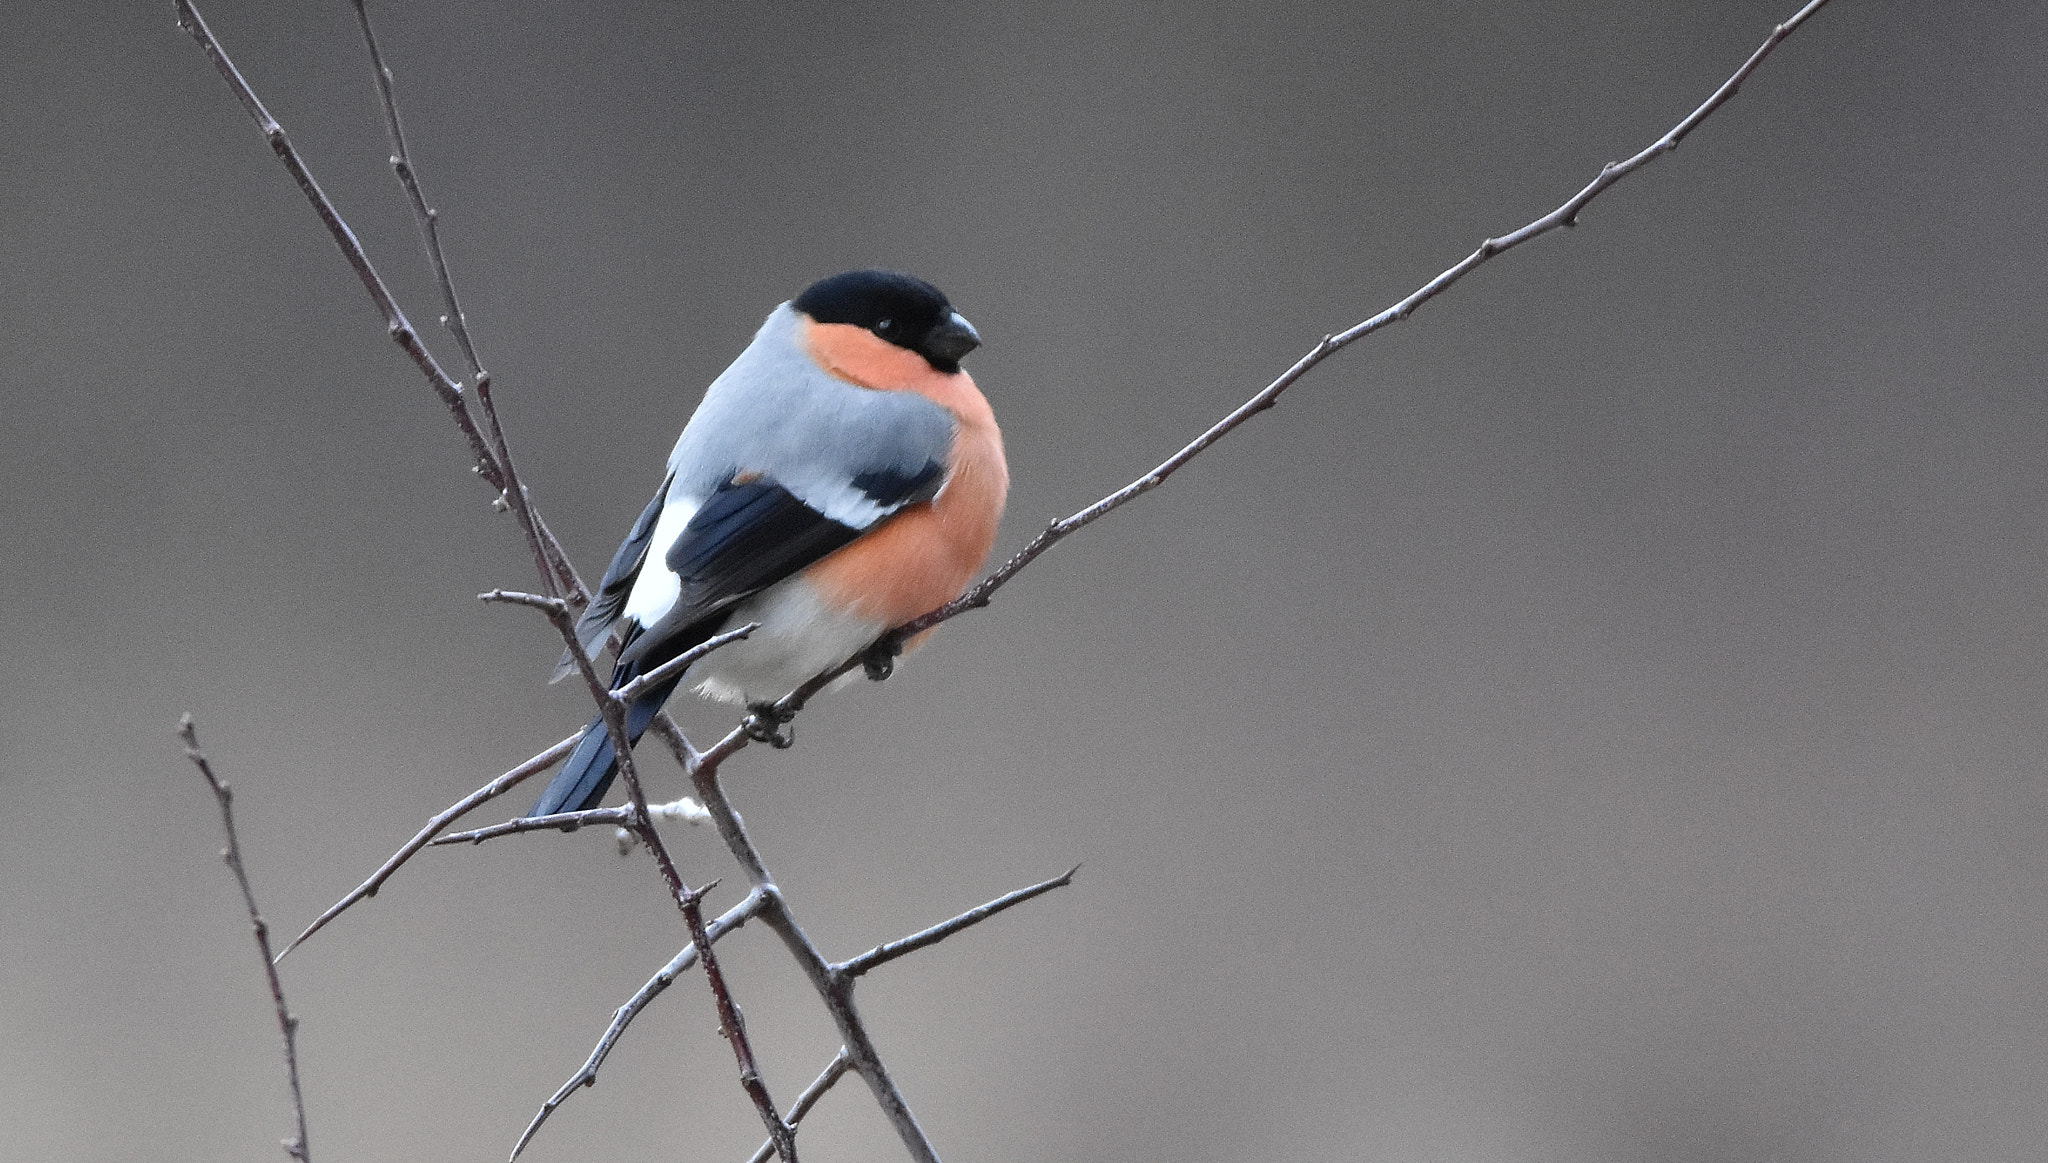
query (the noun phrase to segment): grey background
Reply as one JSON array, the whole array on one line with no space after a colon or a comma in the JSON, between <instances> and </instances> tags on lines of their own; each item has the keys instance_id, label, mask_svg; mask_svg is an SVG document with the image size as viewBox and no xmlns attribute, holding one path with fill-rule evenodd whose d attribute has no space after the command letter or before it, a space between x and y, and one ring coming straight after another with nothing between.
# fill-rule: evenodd
<instances>
[{"instance_id":1,"label":"grey background","mask_svg":"<svg viewBox=\"0 0 2048 1163\"><path fill-rule=\"evenodd\" d=\"M1600 201L1579 227L1505 257L1396 330L1346 353L1172 484L1042 560L986 611L948 627L892 681L823 700L788 753L749 751L729 769L732 792L816 938L842 956L1081 861L1078 883L863 986L877 1038L948 1160L2030 1160L2048 1143L2048 593L2042 136L2048 17L2039 4L1839 0L1679 151ZM1561 198L1691 110L1793 3L1182 5L388 4L382 16L423 170L536 496L586 570L602 566L700 391L773 305L823 273L880 262L939 282L989 339L970 364L1004 420L1016 482L1001 551L1153 464L1306 349ZM239 793L249 857L269 917L294 932L439 808L583 720L584 695L542 683L556 651L539 619L472 598L531 573L448 424L238 107L162 3L21 5L0 48L0 508L6 661L0 669L0 1155L9 1160L272 1160L287 1125L274 1031L207 797L172 739L184 710ZM649 864L592 833L430 853L290 961L318 1159L500 1159L535 1107L581 1060L612 1010L683 942ZM433 315L345 3L208 5L208 15L424 323ZM530 1159L737 1159L759 1139L701 985L666 997L535 1144ZM829 1030L772 938L749 930L724 948L777 1095L790 1098L832 1052ZM865 1093L849 1086L803 1132L811 1159L899 1158ZM737 880L710 833L682 830L687 874Z\"/></svg>"}]
</instances>

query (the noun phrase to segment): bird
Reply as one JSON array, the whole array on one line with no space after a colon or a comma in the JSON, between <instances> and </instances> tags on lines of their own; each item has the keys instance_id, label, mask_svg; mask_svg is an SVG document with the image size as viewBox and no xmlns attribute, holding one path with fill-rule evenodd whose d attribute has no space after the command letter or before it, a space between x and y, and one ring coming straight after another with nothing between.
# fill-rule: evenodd
<instances>
[{"instance_id":1,"label":"bird","mask_svg":"<svg viewBox=\"0 0 2048 1163\"><path fill-rule=\"evenodd\" d=\"M959 361L982 343L979 333L930 282L899 272L864 268L823 278L771 311L747 347L709 386L672 450L662 483L618 548L573 633L592 658L617 630L621 639L609 687L615 690L728 629L756 622L759 628L637 695L625 708L626 735L636 743L673 692L685 682L710 699L749 706L754 729L775 733L771 704L806 681L872 647L891 629L957 598L981 567L994 543L1009 484L1002 438L989 403ZM591 809L601 802L617 771L612 741L598 716L528 814L528 818ZM556 679L576 668L565 651ZM869 665L874 677L886 674L886 661Z\"/></svg>"}]
</instances>

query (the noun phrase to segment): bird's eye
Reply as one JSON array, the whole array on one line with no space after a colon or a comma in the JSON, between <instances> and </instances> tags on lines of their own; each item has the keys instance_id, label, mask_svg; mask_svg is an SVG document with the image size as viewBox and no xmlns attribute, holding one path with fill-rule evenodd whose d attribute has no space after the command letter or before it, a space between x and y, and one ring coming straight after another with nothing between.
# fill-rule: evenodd
<instances>
[{"instance_id":1,"label":"bird's eye","mask_svg":"<svg viewBox=\"0 0 2048 1163\"><path fill-rule=\"evenodd\" d=\"M893 325L893 320L889 319L883 319L875 325L878 332L884 332L890 330Z\"/></svg>"}]
</instances>

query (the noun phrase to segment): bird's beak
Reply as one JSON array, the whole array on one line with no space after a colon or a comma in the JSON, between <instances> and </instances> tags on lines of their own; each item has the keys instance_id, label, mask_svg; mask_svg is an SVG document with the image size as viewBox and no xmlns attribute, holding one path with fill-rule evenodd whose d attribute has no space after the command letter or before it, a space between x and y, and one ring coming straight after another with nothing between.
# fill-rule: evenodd
<instances>
[{"instance_id":1,"label":"bird's beak","mask_svg":"<svg viewBox=\"0 0 2048 1163\"><path fill-rule=\"evenodd\" d=\"M981 338L971 323L956 311L935 327L927 337L924 345L927 352L941 360L953 363L981 345Z\"/></svg>"}]
</instances>

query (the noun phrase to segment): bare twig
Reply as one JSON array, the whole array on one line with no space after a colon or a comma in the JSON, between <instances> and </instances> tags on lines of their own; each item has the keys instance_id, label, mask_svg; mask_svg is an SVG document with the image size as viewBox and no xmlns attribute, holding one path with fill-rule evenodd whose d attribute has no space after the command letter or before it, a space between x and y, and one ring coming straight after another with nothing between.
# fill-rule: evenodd
<instances>
[{"instance_id":1,"label":"bare twig","mask_svg":"<svg viewBox=\"0 0 2048 1163\"><path fill-rule=\"evenodd\" d=\"M560 597L537 595L520 591L513 591L498 588L477 595L478 600L489 603L517 605L535 609L551 614L562 614L570 611L570 604Z\"/></svg>"},{"instance_id":2,"label":"bare twig","mask_svg":"<svg viewBox=\"0 0 2048 1163\"><path fill-rule=\"evenodd\" d=\"M775 1107L758 1070L739 1009L706 938L701 909L702 896L710 886L692 891L685 883L653 823L647 799L637 771L624 718L625 703L600 680L586 649L576 635L574 620L562 602L527 601L542 611L557 631L597 705L613 749L619 775L625 785L633 818L624 825L648 847L701 952L700 959L721 1017L721 1030L733 1049L739 1067L741 1084L775 1141L785 1163L796 1163L793 1131ZM719 646L751 633L751 629L720 636Z\"/></svg>"},{"instance_id":3,"label":"bare twig","mask_svg":"<svg viewBox=\"0 0 2048 1163\"><path fill-rule=\"evenodd\" d=\"M963 612L987 606L995 592L1040 555L1070 535L1160 485L1182 466L1258 413L1272 407L1281 394L1329 356L1372 333L1403 320L1472 271L1498 255L1560 227L1576 225L1578 213L1607 189L1671 150L1736 93L1742 83L1772 51L1829 1L1812 0L1774 29L1763 43L1707 100L1656 141L1625 161L1606 164L1592 181L1551 212L1503 236L1485 239L1475 251L1390 307L1346 330L1325 336L1277 378L1153 470L1072 515L1051 523L1018 553L954 601L892 630L887 640L898 644ZM851 659L796 691L777 709L793 711L832 679L851 670L858 660Z\"/></svg>"},{"instance_id":4,"label":"bare twig","mask_svg":"<svg viewBox=\"0 0 2048 1163\"><path fill-rule=\"evenodd\" d=\"M689 774L695 789L731 853L767 901L761 917L778 936L811 983L839 1031L846 1055L867 1083L880 1108L915 1163L940 1163L936 1152L884 1064L852 999L853 979L839 977L800 926L718 781L718 763L744 744L743 729L737 729L710 752L697 753L670 720L657 717L656 724Z\"/></svg>"},{"instance_id":5,"label":"bare twig","mask_svg":"<svg viewBox=\"0 0 2048 1163\"><path fill-rule=\"evenodd\" d=\"M820 1075L797 1099L791 1107L788 1121L793 1128L851 1067L851 1061L843 1047ZM765 1163L775 1153L776 1145L772 1139L763 1144L751 1158L749 1163Z\"/></svg>"},{"instance_id":6,"label":"bare twig","mask_svg":"<svg viewBox=\"0 0 2048 1163\"><path fill-rule=\"evenodd\" d=\"M232 809L232 791L228 784L217 777L197 744L195 723L190 713L182 717L179 733L190 761L197 767L217 800L227 840L221 856L233 872L242 893L252 925L253 935L263 963L284 1045L287 1077L297 1125L296 1136L282 1140L285 1153L302 1163L310 1163L307 1122L296 1052L297 1018L290 1013L270 949L269 930L260 913L239 847Z\"/></svg>"},{"instance_id":7,"label":"bare twig","mask_svg":"<svg viewBox=\"0 0 2048 1163\"><path fill-rule=\"evenodd\" d=\"M1081 866L1077 865L1064 874L1002 896L939 924L892 942L887 943L832 967L836 976L847 979L856 978L909 953L928 947L1001 912L1059 887L1069 885Z\"/></svg>"},{"instance_id":8,"label":"bare twig","mask_svg":"<svg viewBox=\"0 0 2048 1163\"><path fill-rule=\"evenodd\" d=\"M455 338L477 382L486 378L467 327L439 238L438 212L430 207L414 171L395 98L393 74L384 62L364 0L354 0L354 6L374 71L392 151L390 163L410 201L421 232L423 244L438 281L446 313L441 320Z\"/></svg>"},{"instance_id":9,"label":"bare twig","mask_svg":"<svg viewBox=\"0 0 2048 1163\"><path fill-rule=\"evenodd\" d=\"M793 1126L781 1116L770 1096L745 1032L743 1016L717 963L717 955L702 916L701 901L715 883L685 894L681 903L720 1016L721 1032L731 1045L739 1067L741 1085L753 1101L777 1153L785 1163L797 1163Z\"/></svg>"},{"instance_id":10,"label":"bare twig","mask_svg":"<svg viewBox=\"0 0 2048 1163\"><path fill-rule=\"evenodd\" d=\"M697 961L698 947L694 940L658 972L627 1002L616 1011L611 1023L581 1068L545 1102L513 1148L510 1159L516 1159L555 1110L579 1089L595 1085L599 1068L621 1035L639 1013ZM758 913L765 903L765 894L754 891L707 926L709 940L714 943Z\"/></svg>"},{"instance_id":11,"label":"bare twig","mask_svg":"<svg viewBox=\"0 0 2048 1163\"><path fill-rule=\"evenodd\" d=\"M390 876L450 824L478 806L504 793L534 775L547 770L566 756L585 733L580 730L521 764L511 769L430 819L426 826L390 857L361 885L330 907L277 954L278 961L361 899L374 896Z\"/></svg>"},{"instance_id":12,"label":"bare twig","mask_svg":"<svg viewBox=\"0 0 2048 1163\"><path fill-rule=\"evenodd\" d=\"M422 244L441 290L444 310L441 321L453 334L472 372L473 400L484 417L486 432L505 485L502 498L519 518L546 588L554 592L570 592L587 599L572 568L544 530L525 490L518 485L512 456L491 397L491 377L481 364L463 313L439 236L438 213L428 203L410 158L395 95L393 76L379 48L365 0L354 0L358 21L373 68L392 151L390 163L411 204L420 231Z\"/></svg>"},{"instance_id":13,"label":"bare twig","mask_svg":"<svg viewBox=\"0 0 2048 1163\"><path fill-rule=\"evenodd\" d=\"M613 697L623 703L630 703L644 691L659 685L719 648L748 637L761 627L759 622L753 622L713 636L696 646L614 690Z\"/></svg>"},{"instance_id":14,"label":"bare twig","mask_svg":"<svg viewBox=\"0 0 2048 1163\"><path fill-rule=\"evenodd\" d=\"M432 846L471 844L507 835L549 830L573 831L592 824L609 824L637 832L639 813L630 803L618 807L559 813L535 817L521 817L495 825L439 837L431 842ZM655 822L677 820L698 825L710 818L707 811L687 796L671 803L650 805L649 813Z\"/></svg>"},{"instance_id":15,"label":"bare twig","mask_svg":"<svg viewBox=\"0 0 2048 1163\"><path fill-rule=\"evenodd\" d=\"M547 589L558 590L571 581L581 597L585 596L572 570L556 568L567 561L543 530L508 456L488 396L488 378L481 378L479 394L495 437L496 449L484 438L467 409L461 387L442 368L421 341L354 234L319 187L285 133L235 67L190 0L175 0L181 23L199 43L255 121L322 220L384 316L395 339L421 369L471 443L479 474L496 487L517 513ZM636 827L695 934L701 936L702 922L695 899L648 819L647 801L635 768L619 702L597 676L589 658L576 639L566 607L544 610L563 637L592 695L614 747L619 772L641 821ZM703 961L723 1011L730 1010L726 1030L741 1061L742 1075L758 1105L765 1097L731 999L707 948ZM368 19L359 7L364 33L371 46L391 128L398 132L396 109ZM791 1148L787 1125L769 1104L762 1113L772 1132L780 1127L779 1146ZM393 142L403 160L402 138ZM792 1149L785 1151L785 1160L795 1163ZM423 195L415 203L416 209L425 207ZM437 271L445 267L436 254Z\"/></svg>"},{"instance_id":16,"label":"bare twig","mask_svg":"<svg viewBox=\"0 0 2048 1163\"><path fill-rule=\"evenodd\" d=\"M467 438L478 474L501 493L506 486L497 459L465 407L461 386L449 376L422 342L355 235L313 177L279 123L272 117L209 29L190 0L175 0L181 25L195 38L242 104L320 218L385 319L390 335L416 364Z\"/></svg>"}]
</instances>

